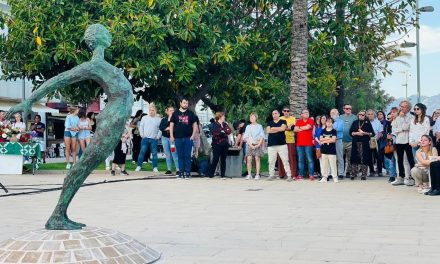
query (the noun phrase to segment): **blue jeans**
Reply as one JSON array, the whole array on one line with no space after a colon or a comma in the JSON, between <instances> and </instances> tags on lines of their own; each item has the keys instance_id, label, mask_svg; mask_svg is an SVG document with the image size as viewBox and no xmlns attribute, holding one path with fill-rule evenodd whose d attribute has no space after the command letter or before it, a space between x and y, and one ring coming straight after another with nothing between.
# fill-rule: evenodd
<instances>
[{"instance_id":1,"label":"blue jeans","mask_svg":"<svg viewBox=\"0 0 440 264\"><path fill-rule=\"evenodd\" d=\"M156 139L148 138L143 138L141 142L141 149L139 154L137 166L141 167L144 160L145 153L146 153L148 148L150 148L152 155L153 168L157 168L158 166L158 162L157 141Z\"/></svg>"},{"instance_id":2,"label":"blue jeans","mask_svg":"<svg viewBox=\"0 0 440 264\"><path fill-rule=\"evenodd\" d=\"M416 161L416 153L419 148L419 146L415 147L412 147L412 152L414 161Z\"/></svg>"},{"instance_id":3,"label":"blue jeans","mask_svg":"<svg viewBox=\"0 0 440 264\"><path fill-rule=\"evenodd\" d=\"M161 140L162 142L163 149L166 156L166 158L167 170L171 171L172 167L172 160L174 160L174 163L177 171L179 171L178 156L176 150L173 154L171 151L171 145L170 138L169 138L162 136Z\"/></svg>"},{"instance_id":4,"label":"blue jeans","mask_svg":"<svg viewBox=\"0 0 440 264\"><path fill-rule=\"evenodd\" d=\"M305 166L304 164L305 160L305 156L307 159L309 176L313 176L314 175L314 171L313 152L313 147L311 146L297 146L296 149L297 149L298 159L298 164L299 176L304 176L304 172Z\"/></svg>"},{"instance_id":5,"label":"blue jeans","mask_svg":"<svg viewBox=\"0 0 440 264\"><path fill-rule=\"evenodd\" d=\"M175 144L176 150L178 157L178 161L179 165L180 173L186 173L188 176L191 172L191 153L193 145L193 141L188 137L186 138L176 138L175 140Z\"/></svg>"},{"instance_id":6,"label":"blue jeans","mask_svg":"<svg viewBox=\"0 0 440 264\"><path fill-rule=\"evenodd\" d=\"M388 158L386 155L384 159L385 169L390 172L390 176L392 177L396 177L397 176L396 169L396 163L394 153L391 158Z\"/></svg>"}]
</instances>

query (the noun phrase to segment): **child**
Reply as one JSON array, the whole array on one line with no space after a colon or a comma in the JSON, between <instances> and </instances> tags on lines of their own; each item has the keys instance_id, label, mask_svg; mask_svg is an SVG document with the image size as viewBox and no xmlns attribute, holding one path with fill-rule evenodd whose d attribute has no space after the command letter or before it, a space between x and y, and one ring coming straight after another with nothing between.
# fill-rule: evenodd
<instances>
[{"instance_id":1,"label":"child","mask_svg":"<svg viewBox=\"0 0 440 264\"><path fill-rule=\"evenodd\" d=\"M338 182L337 171L336 145L335 143L337 138L337 134L335 129L333 129L333 125L334 121L331 117L327 117L325 129L322 130L320 137L321 150L322 166L322 179L318 182L326 182L329 175L332 175L335 183ZM329 174L329 166L331 174Z\"/></svg>"}]
</instances>

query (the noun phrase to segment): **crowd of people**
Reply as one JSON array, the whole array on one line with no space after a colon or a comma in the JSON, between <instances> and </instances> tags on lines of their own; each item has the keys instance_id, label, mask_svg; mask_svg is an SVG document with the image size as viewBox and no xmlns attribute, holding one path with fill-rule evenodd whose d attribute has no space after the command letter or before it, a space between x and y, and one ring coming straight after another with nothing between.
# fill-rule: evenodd
<instances>
[{"instance_id":1,"label":"crowd of people","mask_svg":"<svg viewBox=\"0 0 440 264\"><path fill-rule=\"evenodd\" d=\"M389 177L389 182L395 186L400 185L417 186L420 193L431 195L440 195L439 181L440 177L439 165L440 161L437 150L440 146L440 109L436 110L431 116L427 116L425 104L417 103L411 111L411 103L404 99L399 106L391 109L390 113L386 114L382 111L365 110L359 111L356 115L352 113L352 105L346 104L343 108L344 113L340 116L337 109L332 109L328 115L322 115L312 118L307 109L303 110L298 120L291 116L289 107L284 107L282 113L276 109L272 111L272 116L268 122L266 130L268 135L267 150L269 162L269 181L278 177L290 180L301 180L307 175L312 182L316 178L320 178L320 182L326 182L332 178L335 183L346 178L354 180L358 177L362 180L376 176L381 177L385 175ZM251 161L249 157L256 156L257 172L254 179L260 179L258 165L262 152L255 151L255 146L262 148L260 144L254 142L253 131L258 124L255 122L256 116L253 112L250 116L251 125L247 125L244 137L248 151L248 174L246 179L251 179ZM275 169L278 163L278 176L275 176Z\"/></svg>"},{"instance_id":2,"label":"crowd of people","mask_svg":"<svg viewBox=\"0 0 440 264\"><path fill-rule=\"evenodd\" d=\"M128 175L125 166L129 140L131 140L133 162L137 164L136 171L140 171L144 162L151 157L153 172L158 172L158 142L161 141L166 160L166 175L172 175L173 163L178 179L190 179L193 158L203 157L206 163L201 173L211 178L218 173L221 178L225 179L226 161L234 129L236 133L234 147L243 151L248 172L244 175L246 180L261 178L261 159L266 152L268 156L269 175L267 180L282 179L299 181L307 177L312 181L316 179L323 183L332 180L337 182L345 178L350 179L387 176L392 185L417 186L419 192L429 195L440 195L440 161L437 150L440 146L440 108L428 117L425 104L418 103L412 108L410 101L404 100L387 114L383 111L361 110L355 115L350 104L344 104L342 116L337 109L332 109L328 115L324 114L313 118L307 109L302 110L301 116L297 119L291 115L289 107L273 110L264 127L258 123L258 113L250 113L248 120L242 120L232 127L225 121L225 113L217 112L209 127L212 140L208 152L206 139L198 118L188 107L188 99L182 98L177 110L170 106L166 108L165 116L161 119L154 104L150 104L148 116L138 111L132 120L126 125L126 129L114 151L112 159L111 174L115 176L115 167L119 166L122 174ZM70 158L77 162L77 143L80 147L79 155L84 152L91 139L96 123L93 113L88 113L83 109L72 107L66 119L64 135L67 169L71 167ZM37 114L31 128L43 140L45 126L41 121L41 117ZM25 127L20 115L16 113L14 126L24 131ZM1 110L1 119L6 114ZM254 165L256 173L252 173Z\"/></svg>"},{"instance_id":3,"label":"crowd of people","mask_svg":"<svg viewBox=\"0 0 440 264\"><path fill-rule=\"evenodd\" d=\"M258 123L258 113L250 113L248 120L242 120L232 128L226 121L224 112L217 112L210 126L212 138L209 165L202 173L211 178L217 173L225 180L226 160L234 127L236 134L234 146L243 151L247 170L244 178L259 180L261 171L261 159L266 152L268 156L269 174L267 181L282 178L288 181L308 179L324 183L332 180L337 182L345 178L353 180L359 177L362 181L375 176L387 176L392 185L418 186L418 192L430 195L440 195L440 163L437 150L440 144L440 109L436 110L431 117L426 114L426 105L419 103L412 108L410 101L405 100L400 103L399 108L393 107L387 115L384 111L363 110L354 115L350 104L344 105L342 115L334 108L328 113L313 118L307 109L303 110L299 119L291 116L289 107L273 110L264 127ZM178 110L171 106L166 108L165 117L159 118L155 105L150 105L148 116L138 111L127 127L114 153L112 169L111 173L115 175L115 165L120 165L122 174L128 175L124 167L127 153L127 141L132 138L132 161L137 163L136 171L140 171L144 162L151 156L153 172L158 172L158 141L161 141L166 160L167 170L164 175L172 175L173 162L178 179L189 179L191 175L191 164L193 156L198 157L203 133L198 118L188 107L188 99L181 99ZM76 162L76 133L83 151L88 142L93 123L92 119L77 109L73 109L65 121L66 161L69 169L69 152L72 152L73 161ZM255 165L255 174L251 173Z\"/></svg>"}]
</instances>

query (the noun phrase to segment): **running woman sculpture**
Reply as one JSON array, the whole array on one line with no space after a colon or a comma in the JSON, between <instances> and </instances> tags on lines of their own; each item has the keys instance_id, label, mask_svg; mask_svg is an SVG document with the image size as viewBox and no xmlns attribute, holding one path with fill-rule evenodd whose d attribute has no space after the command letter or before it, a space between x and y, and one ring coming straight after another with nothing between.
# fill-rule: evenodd
<instances>
[{"instance_id":1,"label":"running woman sculpture","mask_svg":"<svg viewBox=\"0 0 440 264\"><path fill-rule=\"evenodd\" d=\"M55 230L68 230L81 229L86 225L70 220L67 215L67 209L74 196L90 173L114 150L124 130L127 121L131 114L133 99L132 86L123 74L121 70L106 62L104 58L104 50L111 45L112 37L108 30L103 25L95 24L88 27L84 36L86 43L93 51L93 56L91 60L81 64L48 80L26 100L10 109L7 116L10 116L17 112L23 112L27 115L31 110L32 104L38 101L50 93L72 84L86 80L92 80L98 83L104 90L108 98L108 102L105 108L97 117L97 127L94 138L91 143L86 149L82 157L77 164L69 170L65 179L60 197L55 209L45 225L46 229Z\"/></svg>"}]
</instances>

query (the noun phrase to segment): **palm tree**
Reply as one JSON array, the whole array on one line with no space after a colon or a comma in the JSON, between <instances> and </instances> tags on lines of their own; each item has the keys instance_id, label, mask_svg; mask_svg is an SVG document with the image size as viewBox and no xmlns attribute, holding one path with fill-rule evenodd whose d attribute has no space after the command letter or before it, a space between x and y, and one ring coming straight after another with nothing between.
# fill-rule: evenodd
<instances>
[{"instance_id":1,"label":"palm tree","mask_svg":"<svg viewBox=\"0 0 440 264\"><path fill-rule=\"evenodd\" d=\"M377 71L381 71L385 74L391 74L392 72L388 69L387 68L388 64L393 63L398 63L405 66L410 67L409 63L402 59L408 59L412 57L411 53L407 51L399 49L400 46L397 43L396 45L392 45L388 47L386 47L383 56L380 57L376 65L376 69Z\"/></svg>"},{"instance_id":2,"label":"palm tree","mask_svg":"<svg viewBox=\"0 0 440 264\"><path fill-rule=\"evenodd\" d=\"M291 110L294 116L299 117L302 110L307 108L308 91L307 84L308 47L308 0L295 0L293 5L293 20L292 35L291 58L291 67L290 90L290 96L289 101Z\"/></svg>"}]
</instances>

